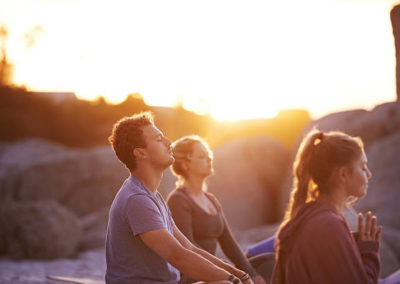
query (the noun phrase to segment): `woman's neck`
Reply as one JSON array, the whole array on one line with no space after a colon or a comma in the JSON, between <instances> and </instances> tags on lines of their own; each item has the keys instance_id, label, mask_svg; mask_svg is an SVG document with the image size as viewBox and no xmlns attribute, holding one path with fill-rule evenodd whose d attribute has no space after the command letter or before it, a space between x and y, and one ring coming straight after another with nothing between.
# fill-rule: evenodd
<instances>
[{"instance_id":1,"label":"woman's neck","mask_svg":"<svg viewBox=\"0 0 400 284\"><path fill-rule=\"evenodd\" d=\"M183 183L183 187L186 188L184 189L193 195L201 195L207 188L207 186L205 182L205 178L194 177L190 177L186 179L185 179Z\"/></svg>"},{"instance_id":2,"label":"woman's neck","mask_svg":"<svg viewBox=\"0 0 400 284\"><path fill-rule=\"evenodd\" d=\"M343 191L338 188L337 189L333 189L331 194L320 194L317 199L317 201L324 203L330 204L331 205L335 208L338 213L341 213L345 206L348 197L344 194L343 195Z\"/></svg>"}]
</instances>

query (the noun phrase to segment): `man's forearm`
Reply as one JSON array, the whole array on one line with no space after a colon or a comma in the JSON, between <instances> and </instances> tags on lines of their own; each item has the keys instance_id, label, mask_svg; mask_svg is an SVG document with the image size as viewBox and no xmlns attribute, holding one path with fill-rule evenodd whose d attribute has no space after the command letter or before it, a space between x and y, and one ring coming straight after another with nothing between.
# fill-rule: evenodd
<instances>
[{"instance_id":1,"label":"man's forearm","mask_svg":"<svg viewBox=\"0 0 400 284\"><path fill-rule=\"evenodd\" d=\"M227 280L230 274L234 274L230 271L225 269L216 263L213 262L204 256L193 251L182 247L166 260L184 274L196 280L210 281Z\"/></svg>"},{"instance_id":2,"label":"man's forearm","mask_svg":"<svg viewBox=\"0 0 400 284\"><path fill-rule=\"evenodd\" d=\"M204 250L201 249L194 246L192 248L193 252L200 255L214 264L219 267L227 271L231 274L233 274L239 278L241 278L247 272L242 271L231 265L221 260L220 259Z\"/></svg>"}]
</instances>

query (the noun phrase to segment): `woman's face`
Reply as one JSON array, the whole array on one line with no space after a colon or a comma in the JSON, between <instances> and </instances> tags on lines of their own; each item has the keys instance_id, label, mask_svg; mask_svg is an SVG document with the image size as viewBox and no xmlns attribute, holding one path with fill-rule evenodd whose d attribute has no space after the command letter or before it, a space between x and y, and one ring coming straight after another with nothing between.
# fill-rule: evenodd
<instances>
[{"instance_id":1,"label":"woman's face","mask_svg":"<svg viewBox=\"0 0 400 284\"><path fill-rule=\"evenodd\" d=\"M346 181L346 185L347 191L349 196L361 197L365 196L367 192L368 182L372 175L367 165L367 158L363 150L359 158L356 159L351 166L348 177Z\"/></svg>"},{"instance_id":2,"label":"woman's face","mask_svg":"<svg viewBox=\"0 0 400 284\"><path fill-rule=\"evenodd\" d=\"M213 159L212 154L208 148L202 143L198 142L193 145L193 150L192 154L188 158L188 165L187 163L189 175L194 175L204 177L210 176L214 172L213 167Z\"/></svg>"}]
</instances>

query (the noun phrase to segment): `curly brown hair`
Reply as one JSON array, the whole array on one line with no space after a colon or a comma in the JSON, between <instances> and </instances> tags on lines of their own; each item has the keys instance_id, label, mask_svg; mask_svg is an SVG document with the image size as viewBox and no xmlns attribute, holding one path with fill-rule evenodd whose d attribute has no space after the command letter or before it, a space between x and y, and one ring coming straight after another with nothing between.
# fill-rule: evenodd
<instances>
[{"instance_id":1,"label":"curly brown hair","mask_svg":"<svg viewBox=\"0 0 400 284\"><path fill-rule=\"evenodd\" d=\"M115 123L113 127L112 134L108 139L111 144L114 151L119 160L131 171L136 169L136 160L133 154L133 149L141 147L146 147L146 143L143 134L142 128L146 126L154 124L153 114L150 112L143 112L128 117L124 117Z\"/></svg>"}]
</instances>

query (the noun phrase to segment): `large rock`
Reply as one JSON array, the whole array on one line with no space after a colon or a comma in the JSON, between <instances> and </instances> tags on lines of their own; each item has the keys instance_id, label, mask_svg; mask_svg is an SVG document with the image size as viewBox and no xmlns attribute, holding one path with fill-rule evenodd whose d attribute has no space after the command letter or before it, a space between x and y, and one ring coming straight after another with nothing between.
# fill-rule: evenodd
<instances>
[{"instance_id":1,"label":"large rock","mask_svg":"<svg viewBox=\"0 0 400 284\"><path fill-rule=\"evenodd\" d=\"M74 255L81 237L81 227L78 219L74 214L62 206L53 201L39 201L31 202L2 202L0 205L0 253L16 259L30 258L45 259L68 257Z\"/></svg>"},{"instance_id":2,"label":"large rock","mask_svg":"<svg viewBox=\"0 0 400 284\"><path fill-rule=\"evenodd\" d=\"M335 113L326 116L311 123L307 128L306 132L313 127L317 127L318 129L326 131L335 130L340 130L353 135L362 137L363 141L367 146L376 141L395 132L400 130L400 102L390 102L392 103L387 103L376 106L373 110L369 111L359 109Z\"/></svg>"},{"instance_id":3,"label":"large rock","mask_svg":"<svg viewBox=\"0 0 400 284\"><path fill-rule=\"evenodd\" d=\"M163 196L166 199L168 195L176 186L176 184L177 178L173 175L171 170L169 169L171 168L168 168L164 171L163 176L163 177L160 183L158 190Z\"/></svg>"},{"instance_id":4,"label":"large rock","mask_svg":"<svg viewBox=\"0 0 400 284\"><path fill-rule=\"evenodd\" d=\"M109 211L109 207L104 207L104 208L93 213L85 215L84 217L80 218L80 224L82 228L83 232L82 237L80 241L78 246L78 250L82 251L95 249L98 248L104 248L106 236L108 220Z\"/></svg>"},{"instance_id":5,"label":"large rock","mask_svg":"<svg viewBox=\"0 0 400 284\"><path fill-rule=\"evenodd\" d=\"M356 208L364 212L370 210L379 217L379 222L385 225L389 225L400 230L400 218L396 212L400 203L400 154L399 150L400 140L400 130L392 135L375 142L374 144L367 148L366 152L369 167L372 173L372 177L369 181L369 185L368 192L365 198L359 200L356 204Z\"/></svg>"},{"instance_id":6,"label":"large rock","mask_svg":"<svg viewBox=\"0 0 400 284\"><path fill-rule=\"evenodd\" d=\"M66 148L59 145L40 140L25 140L8 146L0 152L0 200L54 200L64 205L80 216L93 212L110 204L116 192L125 178L128 174L123 166L115 157L110 147L101 147L88 150L78 150Z\"/></svg>"},{"instance_id":7,"label":"large rock","mask_svg":"<svg viewBox=\"0 0 400 284\"><path fill-rule=\"evenodd\" d=\"M374 142L371 146L367 148L366 154L368 158L369 167L372 173L372 177L369 182L368 194L362 199L358 200L355 205L357 211L365 212L370 211L378 217L378 224L383 225L383 239L394 255L400 260L400 220L398 212L398 207L400 203L400 154L399 150L400 140L400 131ZM400 263L391 260L387 261L382 272L386 275L400 266ZM382 253L382 257L385 261L385 257Z\"/></svg>"},{"instance_id":8,"label":"large rock","mask_svg":"<svg viewBox=\"0 0 400 284\"><path fill-rule=\"evenodd\" d=\"M220 201L224 209L225 214L230 224L239 228L248 228L278 221L276 214L277 199L281 190L282 181L285 175L288 166L290 154L289 150L276 140L266 137L256 137L252 138L235 140L225 144L215 149L214 153L215 161L215 175L210 178L209 183L209 191L215 194Z\"/></svg>"}]
</instances>

